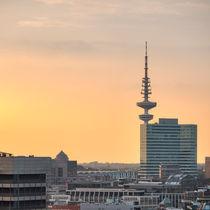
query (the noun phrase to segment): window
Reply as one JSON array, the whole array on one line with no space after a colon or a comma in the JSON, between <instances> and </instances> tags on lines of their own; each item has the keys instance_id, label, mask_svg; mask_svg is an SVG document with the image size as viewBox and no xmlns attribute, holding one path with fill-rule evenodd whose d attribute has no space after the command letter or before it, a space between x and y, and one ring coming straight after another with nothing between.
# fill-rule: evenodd
<instances>
[{"instance_id":1,"label":"window","mask_svg":"<svg viewBox=\"0 0 210 210\"><path fill-rule=\"evenodd\" d=\"M63 177L63 168L58 168L58 177Z\"/></svg>"}]
</instances>

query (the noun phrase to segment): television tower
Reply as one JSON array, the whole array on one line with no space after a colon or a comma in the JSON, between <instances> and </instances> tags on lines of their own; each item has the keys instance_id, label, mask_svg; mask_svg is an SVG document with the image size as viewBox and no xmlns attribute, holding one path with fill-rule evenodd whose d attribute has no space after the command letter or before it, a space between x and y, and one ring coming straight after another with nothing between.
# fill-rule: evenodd
<instances>
[{"instance_id":1,"label":"television tower","mask_svg":"<svg viewBox=\"0 0 210 210\"><path fill-rule=\"evenodd\" d=\"M149 114L148 111L149 109L154 108L157 104L158 103L149 101L149 96L152 92L151 93L150 78L148 76L148 64L147 47L147 41L145 44L145 75L142 79L142 89L141 94L143 95L144 101L140 102L137 102L137 106L138 106L144 109L144 114L139 115L139 118L144 121L144 124L148 124L148 120L149 121L153 119L153 115Z\"/></svg>"}]
</instances>

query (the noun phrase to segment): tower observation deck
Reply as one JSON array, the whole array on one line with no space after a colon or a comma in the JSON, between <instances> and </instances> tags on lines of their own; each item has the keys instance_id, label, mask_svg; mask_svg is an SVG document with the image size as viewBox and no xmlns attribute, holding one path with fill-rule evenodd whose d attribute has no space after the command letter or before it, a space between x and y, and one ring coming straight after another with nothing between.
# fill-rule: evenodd
<instances>
[{"instance_id":1,"label":"tower observation deck","mask_svg":"<svg viewBox=\"0 0 210 210\"><path fill-rule=\"evenodd\" d=\"M138 106L144 109L144 114L139 115L139 118L144 121L144 124L148 124L148 121L152 120L154 116L148 113L149 109L150 109L154 108L157 104L158 103L149 101L149 94L150 96L152 92L151 91L150 78L148 76L148 64L147 47L147 41L145 44L145 75L142 79L142 88L141 93L143 96L144 100L141 102L137 102L137 106Z\"/></svg>"}]
</instances>

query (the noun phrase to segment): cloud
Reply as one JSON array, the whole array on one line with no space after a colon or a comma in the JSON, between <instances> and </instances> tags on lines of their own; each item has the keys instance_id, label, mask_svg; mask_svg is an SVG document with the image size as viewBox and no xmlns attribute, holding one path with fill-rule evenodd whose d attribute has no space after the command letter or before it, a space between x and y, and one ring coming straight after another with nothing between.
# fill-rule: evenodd
<instances>
[{"instance_id":1,"label":"cloud","mask_svg":"<svg viewBox=\"0 0 210 210\"><path fill-rule=\"evenodd\" d=\"M49 5L65 5L69 6L73 10L82 11L91 15L98 14L98 15L109 14L118 15L127 14L134 15L132 14L155 15L178 15L182 14L182 8L208 9L210 8L210 4L208 0L203 0L199 1L191 0L192 1L186 0L179 1L169 0L149 0L151 1L143 0L87 0L32 0L34 1Z\"/></svg>"},{"instance_id":2,"label":"cloud","mask_svg":"<svg viewBox=\"0 0 210 210\"><path fill-rule=\"evenodd\" d=\"M55 53L62 54L74 53L78 54L92 52L90 51L97 50L96 47L98 46L93 43L87 41L81 40L66 40L62 41L42 40L23 40L15 43L13 43L11 47L14 48L19 51L34 52L36 52L41 53L39 52L46 53Z\"/></svg>"},{"instance_id":3,"label":"cloud","mask_svg":"<svg viewBox=\"0 0 210 210\"><path fill-rule=\"evenodd\" d=\"M123 0L114 0L116 1L110 0L34 0L34 1L42 3L49 5L62 4L69 5L70 8L71 6L71 10L73 10L82 11L91 15L97 14L100 15L106 14L110 15L111 14L115 15L136 14L147 14L166 15L170 14L174 15L178 15L179 13L175 7L171 4L166 3L164 0L153 0L149 1L143 0L129 0L131 1Z\"/></svg>"},{"instance_id":4,"label":"cloud","mask_svg":"<svg viewBox=\"0 0 210 210\"><path fill-rule=\"evenodd\" d=\"M50 44L50 48L53 49L60 51L67 51L80 52L84 52L85 50L85 52L93 50L94 46L93 43L87 42L88 41L78 40L68 40L70 41L66 41L52 42L48 44Z\"/></svg>"},{"instance_id":5,"label":"cloud","mask_svg":"<svg viewBox=\"0 0 210 210\"><path fill-rule=\"evenodd\" d=\"M177 1L171 0L100 0L25 0L24 7L12 6L12 4L6 5L9 12L0 14L3 31L6 31L7 35L1 34L1 40L7 40L8 46L12 41L18 42L19 48L21 44L26 49L32 50L34 48L36 52L39 49L56 51L61 52L94 52L101 53L111 51L119 53L120 49L123 53L128 49L137 49L137 45L141 42L145 40L151 41L159 43L167 41L165 37L169 37L167 42L174 43L196 43L200 43L204 35L207 37L209 31L207 26L204 30L202 26L208 25L203 22L203 17L200 12L202 8L197 9L196 5L196 1L178 0ZM10 18L11 8L15 8L13 18ZM204 5L204 0L200 1ZM8 20L5 22L5 16ZM15 0L16 4L19 1Z\"/></svg>"},{"instance_id":6,"label":"cloud","mask_svg":"<svg viewBox=\"0 0 210 210\"><path fill-rule=\"evenodd\" d=\"M17 26L20 27L26 27L43 28L50 28L54 27L57 28L67 28L65 27L72 28L80 28L81 26L82 25L70 23L66 21L56 20L51 20L46 17L34 17L36 18L32 18L29 20L22 20L17 22Z\"/></svg>"},{"instance_id":7,"label":"cloud","mask_svg":"<svg viewBox=\"0 0 210 210\"><path fill-rule=\"evenodd\" d=\"M42 54L55 54L66 55L70 54L79 55L96 55L94 54L101 55L105 55L109 52L109 55L114 54L118 55L121 53L125 53L126 55L129 50L130 54L135 54L136 50L140 49L142 44L140 43L132 42L126 43L121 41L115 42L117 41L98 41L100 40L92 41L79 39L57 40L53 40L49 38L48 40L44 39L33 39L29 38L13 42L11 42L5 46L2 45L0 51L6 47L6 49L10 51L13 50L20 52L35 53Z\"/></svg>"},{"instance_id":8,"label":"cloud","mask_svg":"<svg viewBox=\"0 0 210 210\"><path fill-rule=\"evenodd\" d=\"M22 21L18 21L17 25L21 27L45 27L46 25L44 21L38 20L26 20Z\"/></svg>"},{"instance_id":9,"label":"cloud","mask_svg":"<svg viewBox=\"0 0 210 210\"><path fill-rule=\"evenodd\" d=\"M47 4L60 4L66 2L63 0L35 0L35 1Z\"/></svg>"},{"instance_id":10,"label":"cloud","mask_svg":"<svg viewBox=\"0 0 210 210\"><path fill-rule=\"evenodd\" d=\"M203 1L199 1L201 2L195 1L182 1L184 2L180 2L175 5L179 6L184 7L190 8L189 7L193 8L202 9L210 9L210 2L208 1L209 2Z\"/></svg>"}]
</instances>

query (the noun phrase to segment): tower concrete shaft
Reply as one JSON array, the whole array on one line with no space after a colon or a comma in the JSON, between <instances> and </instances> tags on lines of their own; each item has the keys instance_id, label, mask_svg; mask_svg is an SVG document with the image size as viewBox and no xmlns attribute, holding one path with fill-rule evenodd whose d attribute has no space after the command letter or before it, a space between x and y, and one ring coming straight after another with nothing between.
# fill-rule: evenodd
<instances>
[{"instance_id":1,"label":"tower concrete shaft","mask_svg":"<svg viewBox=\"0 0 210 210\"><path fill-rule=\"evenodd\" d=\"M148 124L148 120L149 121L153 119L153 115L149 114L148 111L149 109L154 108L157 104L158 103L149 101L149 94L150 96L152 92L151 91L150 78L148 76L148 63L147 46L147 41L145 44L145 63L145 75L142 79L142 87L141 94L143 95L144 101L140 102L137 102L137 106L138 106L144 109L144 114L140 115L139 116L140 119L144 121L144 124Z\"/></svg>"}]
</instances>

